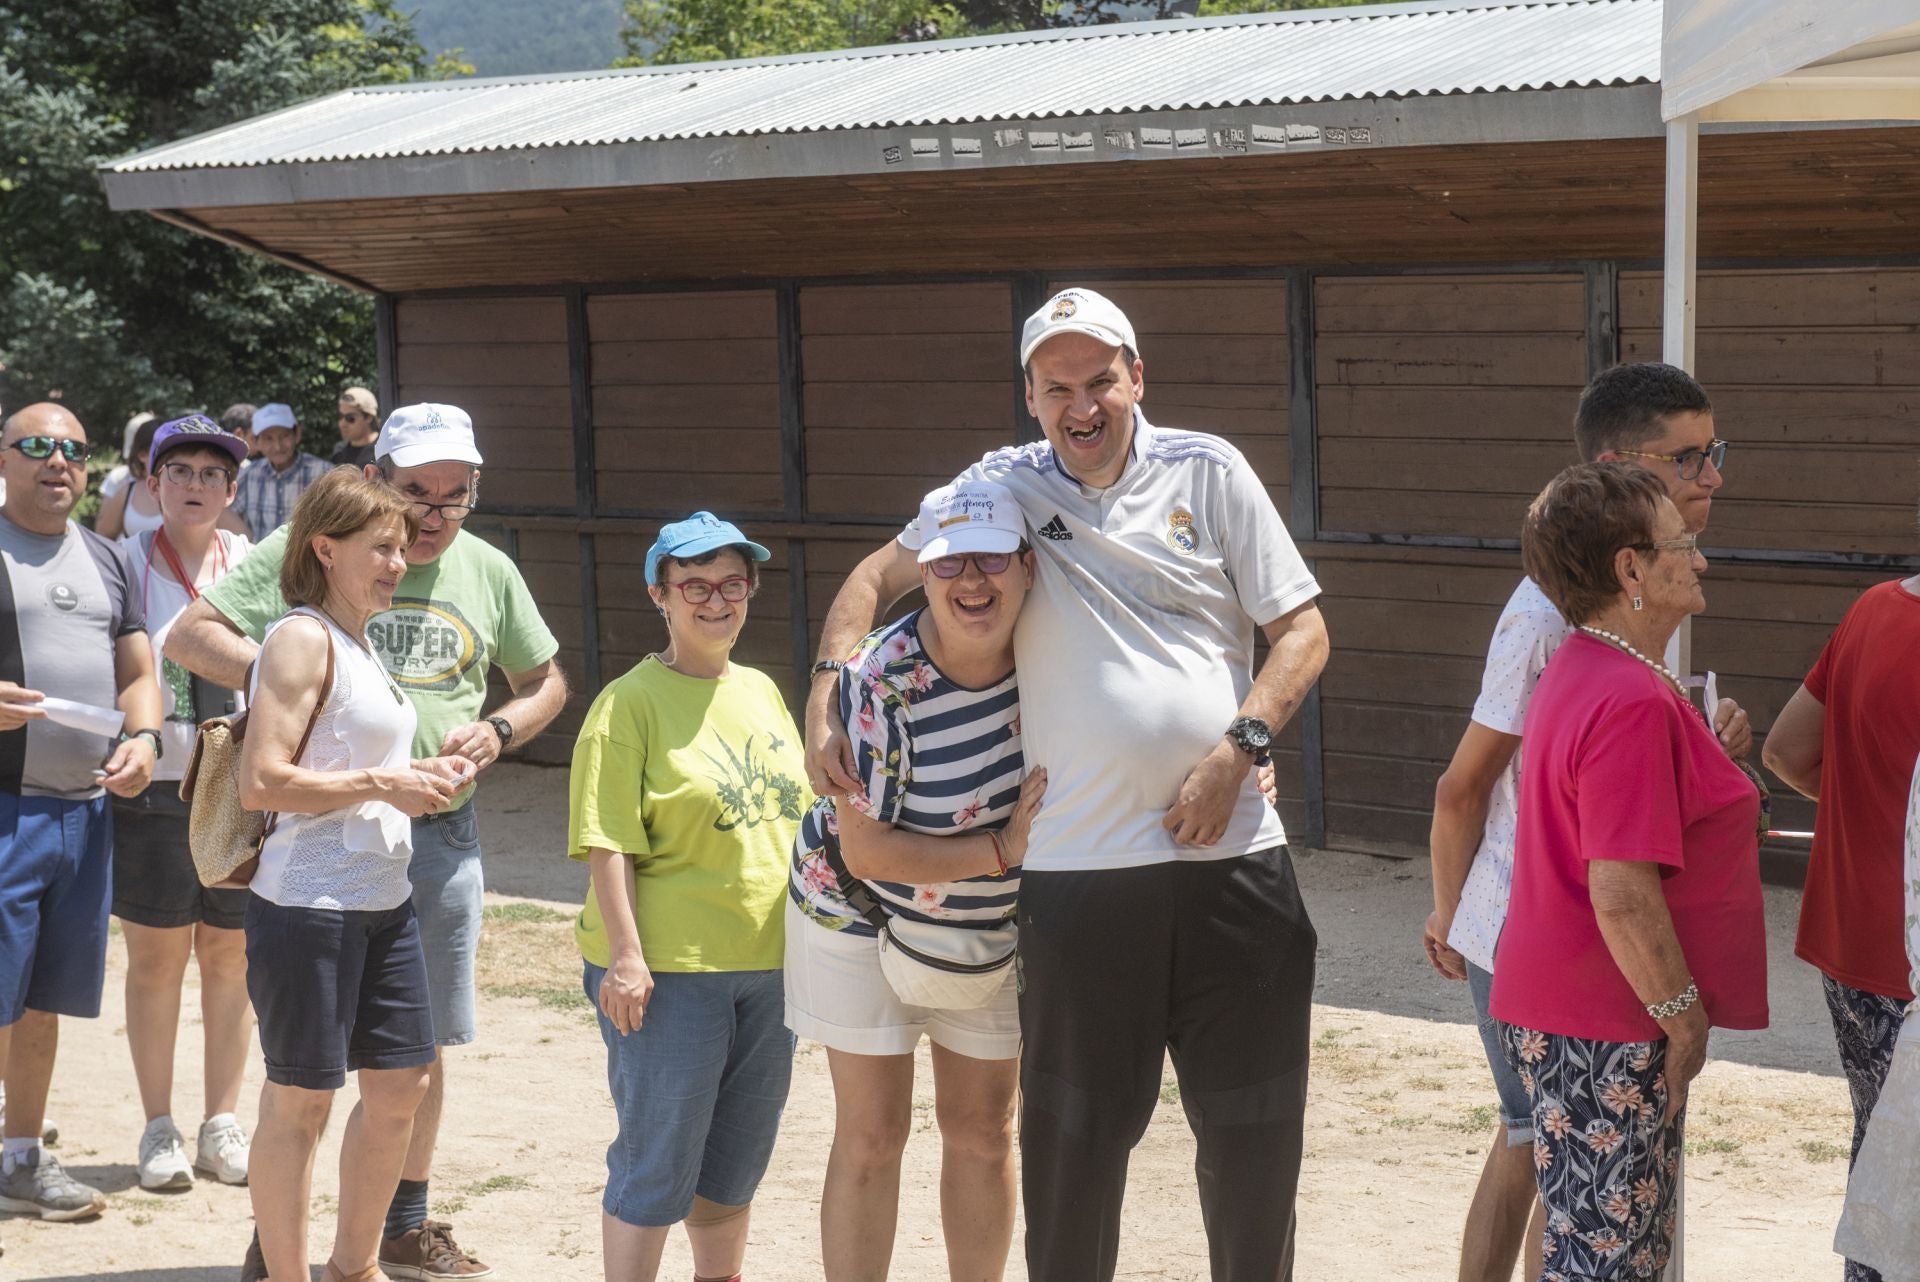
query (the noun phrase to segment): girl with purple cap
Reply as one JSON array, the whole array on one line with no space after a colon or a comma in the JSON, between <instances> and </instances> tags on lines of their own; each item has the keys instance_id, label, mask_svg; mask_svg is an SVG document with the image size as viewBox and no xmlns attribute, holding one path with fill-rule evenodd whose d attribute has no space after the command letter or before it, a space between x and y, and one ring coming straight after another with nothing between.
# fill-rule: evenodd
<instances>
[{"instance_id":1,"label":"girl with purple cap","mask_svg":"<svg viewBox=\"0 0 1920 1282\"><path fill-rule=\"evenodd\" d=\"M770 1157L789 1086L794 1039L783 1024L782 967L787 854L803 814L806 779L798 732L777 686L766 675L732 661L768 550L706 511L666 526L645 557L649 595L666 623L667 645L606 686L585 717L572 762L568 853L591 867L591 888L576 927L587 995L596 1005L620 1131L609 1150L602 1223L605 1276L625 1282L653 1282L671 1226L685 1222L699 1282L737 1282L743 1262L752 1200Z\"/></svg>"},{"instance_id":2,"label":"girl with purple cap","mask_svg":"<svg viewBox=\"0 0 1920 1282\"><path fill-rule=\"evenodd\" d=\"M247 891L202 888L188 849L188 809L176 792L193 749L197 721L227 713L236 702L234 693L198 680L161 654L175 619L248 553L249 539L218 527L233 497L245 444L200 415L155 424L138 487L156 500L158 523L126 539L137 587L143 601L164 710L163 749L148 789L132 798L116 798L112 912L121 919L129 960L126 984L127 1036L147 1122L138 1144L138 1174L143 1189L176 1189L191 1186L195 1170L227 1184L247 1181L249 1142L235 1115L251 1034L243 929ZM206 1069L204 1113L191 1163L172 1115L173 1068L183 981L190 957L198 960Z\"/></svg>"}]
</instances>

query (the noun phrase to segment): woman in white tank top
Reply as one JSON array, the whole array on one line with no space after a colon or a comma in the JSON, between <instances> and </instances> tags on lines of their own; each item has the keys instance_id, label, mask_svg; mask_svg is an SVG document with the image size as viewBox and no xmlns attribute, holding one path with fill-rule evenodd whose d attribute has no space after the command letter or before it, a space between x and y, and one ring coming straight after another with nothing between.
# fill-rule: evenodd
<instances>
[{"instance_id":1,"label":"woman in white tank top","mask_svg":"<svg viewBox=\"0 0 1920 1282\"><path fill-rule=\"evenodd\" d=\"M356 1070L361 1098L342 1143L338 1231L326 1282L363 1282L379 1275L376 1257L383 1217L398 1181L416 1106L424 1094L435 1053L424 962L407 879L411 817L442 810L465 782L471 765L459 757L409 761L415 713L370 647L367 620L391 605L417 525L411 505L388 486L339 468L304 493L293 514L281 589L294 610L271 627L256 663L239 780L243 804L282 815L263 847L246 914L248 981L267 1067L250 1171L251 1195L269 1277L305 1276L311 1158L334 1091Z\"/></svg>"}]
</instances>

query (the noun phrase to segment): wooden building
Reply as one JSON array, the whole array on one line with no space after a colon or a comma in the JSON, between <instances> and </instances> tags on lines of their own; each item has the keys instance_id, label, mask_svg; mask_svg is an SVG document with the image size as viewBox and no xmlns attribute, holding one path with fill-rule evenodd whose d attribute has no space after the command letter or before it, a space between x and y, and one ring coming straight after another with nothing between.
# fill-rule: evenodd
<instances>
[{"instance_id":1,"label":"wooden building","mask_svg":"<svg viewBox=\"0 0 1920 1282\"><path fill-rule=\"evenodd\" d=\"M583 697L661 643L640 561L661 521L707 506L776 549L739 652L796 690L840 576L910 515L919 496L991 447L1031 436L1014 355L1018 323L1058 286L1092 285L1119 300L1138 326L1153 421L1222 433L1258 468L1322 582L1334 654L1313 701L1289 729L1279 777L1300 839L1372 850L1424 843L1434 781L1463 728L1493 621L1518 575L1517 528L1526 500L1571 457L1570 417L1581 384L1617 359L1658 359L1662 188L1658 0L1495 0L1139 25L709 66L355 91L121 161L102 172L112 199L376 293L384 405L445 399L472 411L488 461L480 529L516 556L558 635ZM1874 581L1914 570L1920 347L1920 128L1870 124L1777 132L1711 131L1702 139L1698 369L1732 449L1708 536L1710 613L1696 622L1695 656L1766 728L1851 600ZM564 760L578 707L532 753ZM1804 827L1806 807L1780 804L1779 822Z\"/></svg>"}]
</instances>

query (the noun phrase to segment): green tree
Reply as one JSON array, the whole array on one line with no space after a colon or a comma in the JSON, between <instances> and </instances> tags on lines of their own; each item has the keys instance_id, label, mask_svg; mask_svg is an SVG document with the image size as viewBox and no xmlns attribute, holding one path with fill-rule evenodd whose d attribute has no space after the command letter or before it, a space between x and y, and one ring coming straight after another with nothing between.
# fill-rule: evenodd
<instances>
[{"instance_id":1,"label":"green tree","mask_svg":"<svg viewBox=\"0 0 1920 1282\"><path fill-rule=\"evenodd\" d=\"M117 441L121 422L136 410L219 409L236 400L288 399L308 427L310 447L330 444L333 401L341 385L370 378L374 363L370 299L348 290L148 217L110 212L94 170L113 158L348 87L460 70L428 58L393 0L0 0L0 386L0 407L54 396L70 406L98 439Z\"/></svg>"},{"instance_id":2,"label":"green tree","mask_svg":"<svg viewBox=\"0 0 1920 1282\"><path fill-rule=\"evenodd\" d=\"M628 53L615 66L657 65L823 51L900 42L1171 17L1194 12L1195 0L955 0L949 4L924 0L625 0L626 19L620 35ZM1367 0L1198 0L1198 17L1295 9L1339 7Z\"/></svg>"},{"instance_id":3,"label":"green tree","mask_svg":"<svg viewBox=\"0 0 1920 1282\"><path fill-rule=\"evenodd\" d=\"M953 6L924 0L626 0L626 20L620 35L628 53L615 66L659 65L723 60L860 47L963 33L964 24Z\"/></svg>"}]
</instances>

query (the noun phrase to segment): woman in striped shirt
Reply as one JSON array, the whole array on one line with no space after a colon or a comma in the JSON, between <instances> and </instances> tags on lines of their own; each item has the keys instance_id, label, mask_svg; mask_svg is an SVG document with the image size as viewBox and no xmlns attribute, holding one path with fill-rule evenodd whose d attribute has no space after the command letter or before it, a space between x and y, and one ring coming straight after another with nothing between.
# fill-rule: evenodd
<instances>
[{"instance_id":1,"label":"woman in striped shirt","mask_svg":"<svg viewBox=\"0 0 1920 1282\"><path fill-rule=\"evenodd\" d=\"M1011 1243L1015 1195L1012 1137L1019 1034L1013 966L990 1000L972 1009L931 1008L902 1001L881 971L876 926L852 905L829 848L886 917L918 930L1007 931L1012 921L1028 830L1045 788L1044 771L1023 771L1012 632L1034 574L1016 501L997 484L974 482L935 490L922 505L921 528L939 531L919 552L927 606L868 635L839 676L841 709L857 759L861 792L817 802L796 839L787 919L785 984L788 1027L827 1046L837 1115L821 1208L823 1261L828 1282L885 1278L893 1245L902 1154L911 1127L914 1052L923 1031L932 1041L936 1117L942 1137L941 1205L952 1277L1001 1278Z\"/></svg>"}]
</instances>

